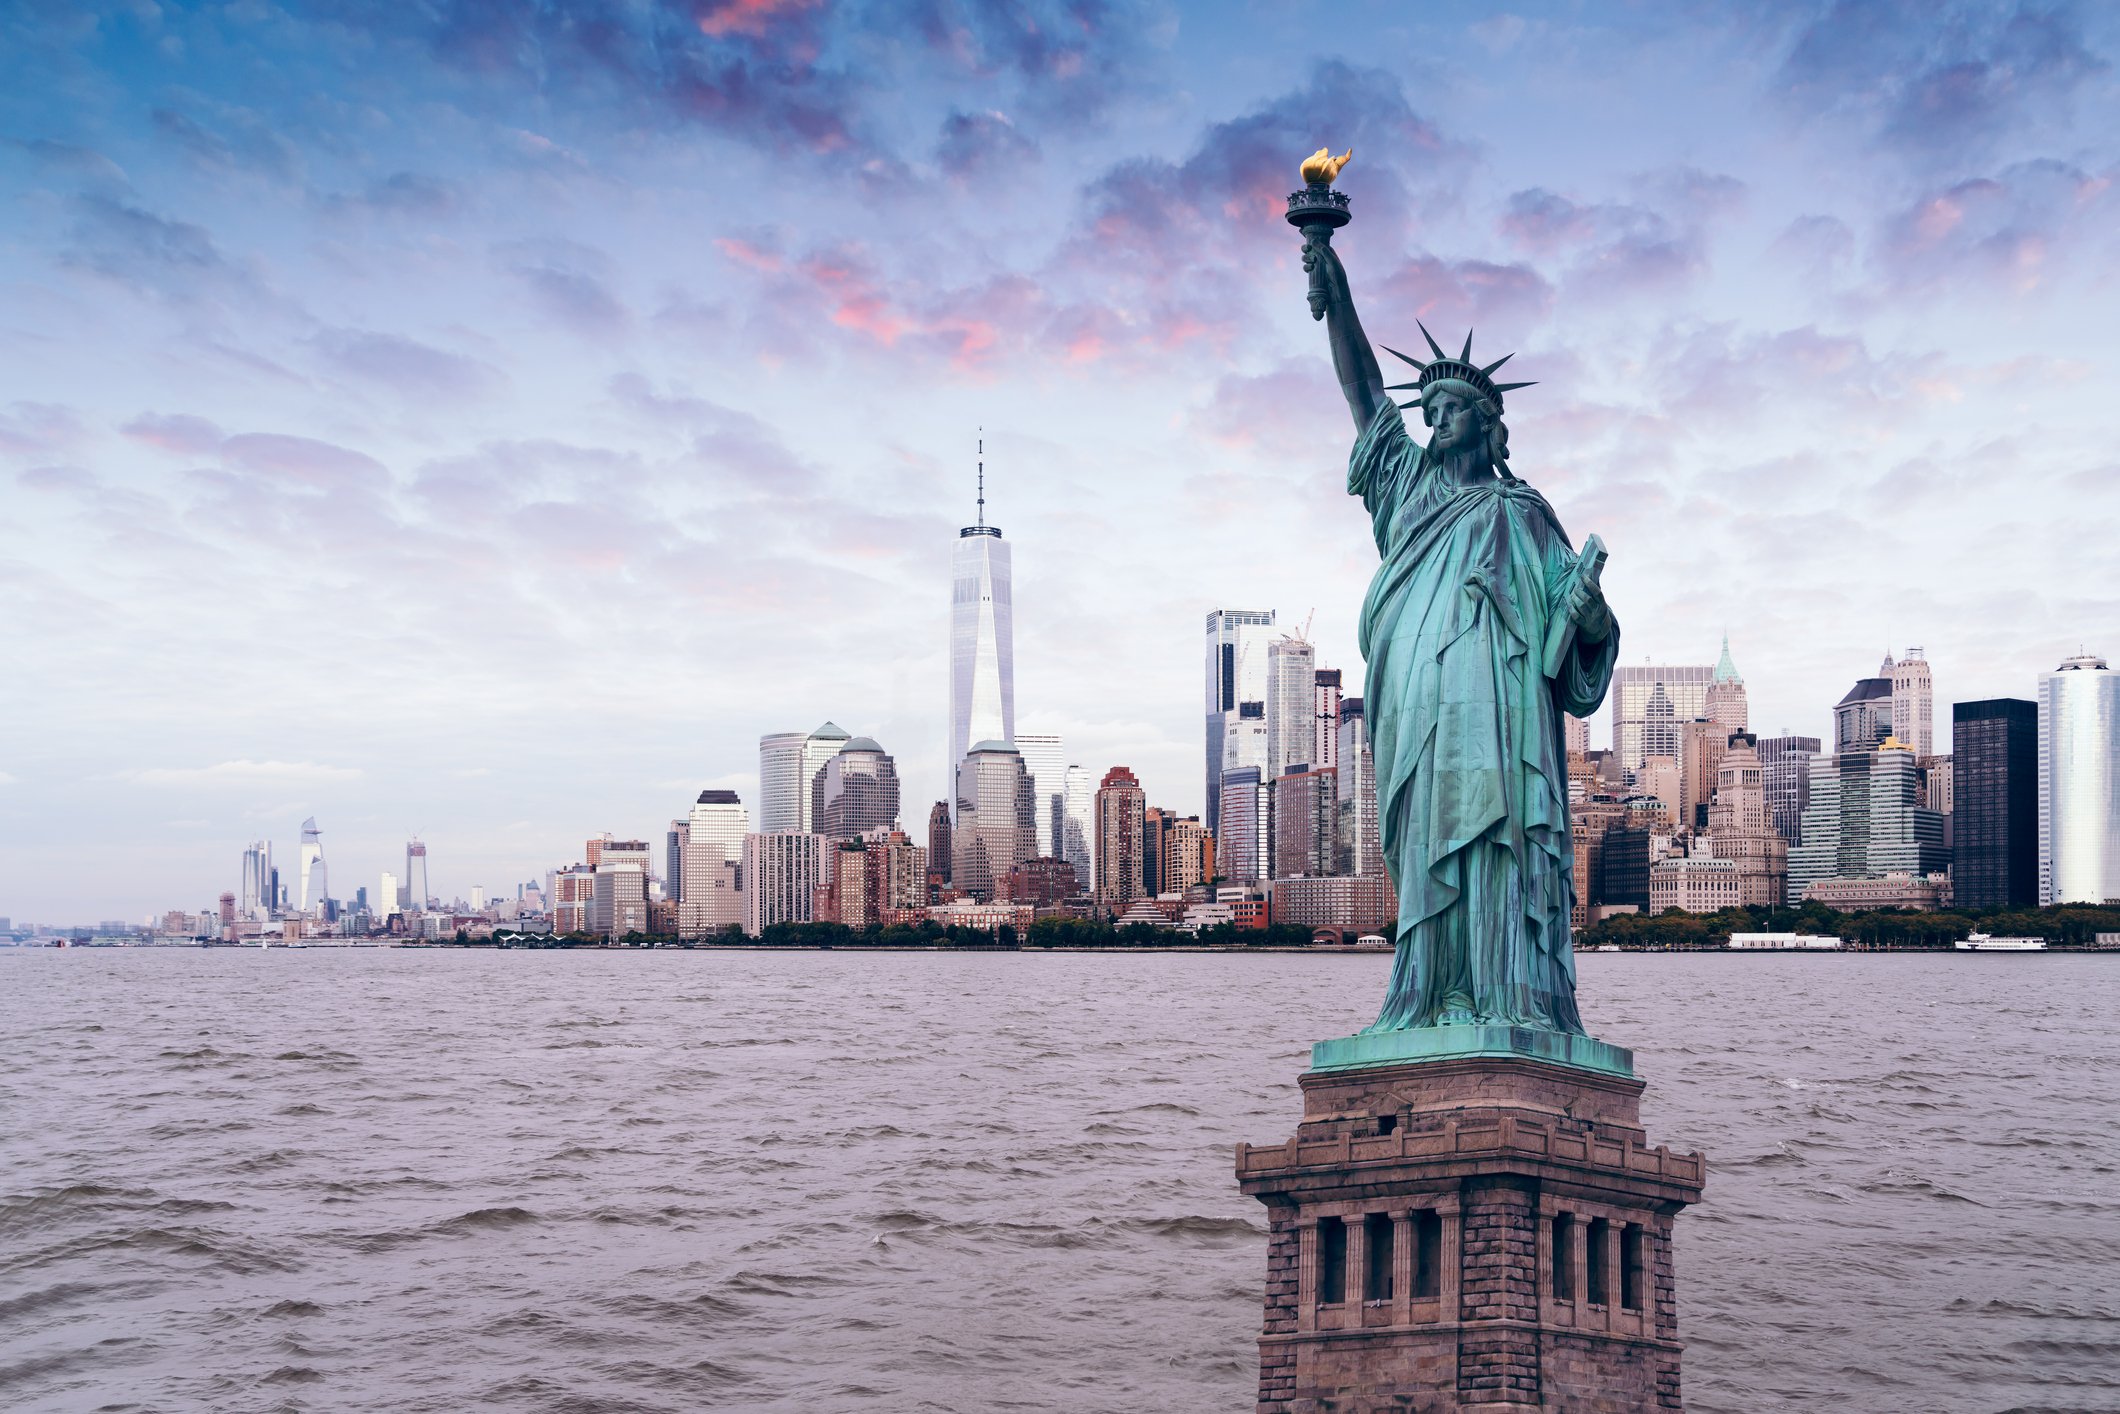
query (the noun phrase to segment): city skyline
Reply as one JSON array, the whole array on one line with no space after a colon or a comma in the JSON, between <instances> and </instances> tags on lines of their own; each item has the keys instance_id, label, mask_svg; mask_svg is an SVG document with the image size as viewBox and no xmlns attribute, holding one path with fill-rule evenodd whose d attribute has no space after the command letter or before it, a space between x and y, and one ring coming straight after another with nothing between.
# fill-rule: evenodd
<instances>
[{"instance_id":1,"label":"city skyline","mask_svg":"<svg viewBox=\"0 0 2120 1414\"><path fill-rule=\"evenodd\" d=\"M288 881L305 815L324 823L339 894L379 876L415 830L438 842L436 893L502 885L572 856L585 827L655 835L705 787L757 796L758 736L841 720L892 746L904 781L939 783L949 647L940 582L984 425L990 500L1015 554L1016 712L1094 774L1127 763L1161 807L1202 813L1199 616L1216 605L1275 607L1360 694L1352 621L1370 572L1325 404L1332 373L1315 352L1280 203L1299 157L1329 138L1358 152L1346 175L1376 339L1477 326L1540 383L1511 404L1514 446L1568 523L1606 538L1624 663L1708 663L1728 627L1758 733L1830 737L1830 704L1883 653L1922 643L1936 674L1936 750L1949 750L1947 703L2018 696L2117 620L2115 548L2079 530L2116 510L2107 413L2083 392L2111 379L2111 336L2081 318L2112 259L2115 14L2063 5L2014 28L2006 12L1820 9L1720 18L1660 7L1595 23L1562 9L1408 21L1389 10L1133 13L1039 51L980 14L956 45L868 42L817 10L778 8L683 41L772 80L739 117L688 114L656 82L616 83L555 30L459 48L405 11L350 45L300 14L271 31L222 12L10 18L7 39L37 79L0 100L0 189L15 216L0 467L21 523L8 580L19 646L0 796L8 847L0 910L28 918L132 917L241 887L230 859L267 838ZM68 868L75 842L115 817L132 821L125 867L102 879ZM775 193L768 220L730 212L729 184ZM1162 253L1165 231L1193 243L1182 269Z\"/></svg>"}]
</instances>

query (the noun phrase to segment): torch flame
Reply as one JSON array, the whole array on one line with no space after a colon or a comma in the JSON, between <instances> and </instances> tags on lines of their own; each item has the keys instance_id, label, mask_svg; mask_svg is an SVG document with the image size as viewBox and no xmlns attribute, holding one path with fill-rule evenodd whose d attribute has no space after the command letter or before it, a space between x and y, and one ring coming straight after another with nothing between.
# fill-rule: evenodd
<instances>
[{"instance_id":1,"label":"torch flame","mask_svg":"<svg viewBox=\"0 0 2120 1414\"><path fill-rule=\"evenodd\" d=\"M1322 147L1301 163L1301 175L1307 184L1329 186L1352 157L1351 147L1337 158L1330 155L1329 147Z\"/></svg>"}]
</instances>

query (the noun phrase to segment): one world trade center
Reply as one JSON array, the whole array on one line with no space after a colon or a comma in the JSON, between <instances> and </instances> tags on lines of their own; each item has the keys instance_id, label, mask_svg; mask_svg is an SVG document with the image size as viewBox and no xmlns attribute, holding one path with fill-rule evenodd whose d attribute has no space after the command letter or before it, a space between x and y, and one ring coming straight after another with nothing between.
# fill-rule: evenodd
<instances>
[{"instance_id":1,"label":"one world trade center","mask_svg":"<svg viewBox=\"0 0 2120 1414\"><path fill-rule=\"evenodd\" d=\"M980 441L978 523L961 529L953 554L953 589L951 613L951 697L950 738L946 759L950 775L943 799L956 800L958 766L973 746L987 740L1014 741L1013 654L1010 550L999 528L984 523L983 437Z\"/></svg>"}]
</instances>

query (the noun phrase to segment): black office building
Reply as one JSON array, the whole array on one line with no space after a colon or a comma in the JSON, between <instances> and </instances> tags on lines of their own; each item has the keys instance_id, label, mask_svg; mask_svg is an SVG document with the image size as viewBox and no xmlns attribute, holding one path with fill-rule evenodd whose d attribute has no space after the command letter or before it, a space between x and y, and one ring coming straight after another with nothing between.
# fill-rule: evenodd
<instances>
[{"instance_id":1,"label":"black office building","mask_svg":"<svg viewBox=\"0 0 2120 1414\"><path fill-rule=\"evenodd\" d=\"M2037 906L2038 898L2037 843L2037 706L2032 701L2005 698L1953 704L1953 739L1954 852L1952 870L1954 903L1961 907Z\"/></svg>"}]
</instances>

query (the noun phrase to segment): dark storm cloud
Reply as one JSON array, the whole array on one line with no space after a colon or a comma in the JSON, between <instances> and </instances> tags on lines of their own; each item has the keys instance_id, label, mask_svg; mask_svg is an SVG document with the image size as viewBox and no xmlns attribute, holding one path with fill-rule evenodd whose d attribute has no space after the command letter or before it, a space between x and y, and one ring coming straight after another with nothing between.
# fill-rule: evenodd
<instances>
[{"instance_id":1,"label":"dark storm cloud","mask_svg":"<svg viewBox=\"0 0 2120 1414\"><path fill-rule=\"evenodd\" d=\"M1877 137L1898 150L1954 164L1971 152L1983 151L2028 121L2063 108L2087 80L2109 68L2108 60L2088 47L2077 7L2067 4L1938 3L1934 0L1841 0L1800 29L1778 75L1778 92L1789 106L1810 115L1866 118Z\"/></svg>"}]
</instances>

